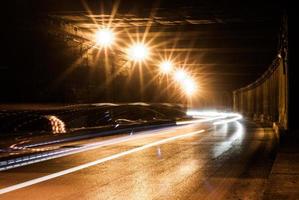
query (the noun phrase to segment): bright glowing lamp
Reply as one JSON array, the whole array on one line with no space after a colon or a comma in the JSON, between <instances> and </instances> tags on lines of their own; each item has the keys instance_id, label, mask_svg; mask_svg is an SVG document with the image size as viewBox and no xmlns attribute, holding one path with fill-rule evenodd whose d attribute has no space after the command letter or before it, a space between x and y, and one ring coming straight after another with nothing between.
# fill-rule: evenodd
<instances>
[{"instance_id":1,"label":"bright glowing lamp","mask_svg":"<svg viewBox=\"0 0 299 200\"><path fill-rule=\"evenodd\" d=\"M184 91L187 94L185 95L192 96L194 94L197 88L196 86L196 82L191 78L186 78L188 79L183 80L181 84L182 84L182 87Z\"/></svg>"},{"instance_id":2,"label":"bright glowing lamp","mask_svg":"<svg viewBox=\"0 0 299 200\"><path fill-rule=\"evenodd\" d=\"M128 58L131 60L139 62L143 61L147 59L149 55L150 54L149 49L145 44L141 43L136 43L132 45L128 50L127 55L128 53Z\"/></svg>"},{"instance_id":3,"label":"bright glowing lamp","mask_svg":"<svg viewBox=\"0 0 299 200\"><path fill-rule=\"evenodd\" d=\"M101 28L103 29L99 29L95 34L95 40L97 44L98 45L103 47L107 47L112 45L113 44L115 39L115 35L113 31L111 29L107 28Z\"/></svg>"},{"instance_id":4,"label":"bright glowing lamp","mask_svg":"<svg viewBox=\"0 0 299 200\"><path fill-rule=\"evenodd\" d=\"M172 62L167 60L168 61L165 61L161 62L159 66L160 68L160 72L163 74L168 74L172 71L173 67L173 63Z\"/></svg>"},{"instance_id":5,"label":"bright glowing lamp","mask_svg":"<svg viewBox=\"0 0 299 200\"><path fill-rule=\"evenodd\" d=\"M174 74L174 78L175 80L180 82L187 78L187 73L182 69L177 70Z\"/></svg>"}]
</instances>

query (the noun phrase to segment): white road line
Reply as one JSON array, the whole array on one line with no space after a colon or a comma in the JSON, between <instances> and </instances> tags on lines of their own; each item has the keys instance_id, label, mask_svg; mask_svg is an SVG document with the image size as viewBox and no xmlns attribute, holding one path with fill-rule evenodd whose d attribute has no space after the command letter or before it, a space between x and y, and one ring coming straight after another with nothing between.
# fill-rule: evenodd
<instances>
[{"instance_id":1,"label":"white road line","mask_svg":"<svg viewBox=\"0 0 299 200\"><path fill-rule=\"evenodd\" d=\"M154 142L147 144L143 146L132 149L119 153L113 155L108 157L102 158L98 160L81 165L65 170L58 172L45 176L34 179L21 183L1 189L0 190L0 194L4 194L10 192L26 187L46 181L62 176L68 174L87 168L93 166L115 159L131 154L137 152L141 151L148 148L172 141L186 137L189 137L203 132L206 130L200 130L198 131L192 132L164 139Z\"/></svg>"}]
</instances>

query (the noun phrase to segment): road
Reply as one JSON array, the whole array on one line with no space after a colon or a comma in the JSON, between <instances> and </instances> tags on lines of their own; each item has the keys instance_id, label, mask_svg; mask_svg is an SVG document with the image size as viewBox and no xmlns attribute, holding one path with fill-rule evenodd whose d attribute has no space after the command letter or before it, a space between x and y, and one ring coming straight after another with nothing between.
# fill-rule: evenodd
<instances>
[{"instance_id":1,"label":"road","mask_svg":"<svg viewBox=\"0 0 299 200\"><path fill-rule=\"evenodd\" d=\"M139 135L130 140L125 140L105 145L86 151L9 170L0 172L0 199L52 199L151 199L190 199L194 200L203 199L262 199L265 185L275 157L277 142L277 137L270 128L262 128L246 121L226 123L215 126L209 125L195 124L166 128Z\"/></svg>"}]
</instances>

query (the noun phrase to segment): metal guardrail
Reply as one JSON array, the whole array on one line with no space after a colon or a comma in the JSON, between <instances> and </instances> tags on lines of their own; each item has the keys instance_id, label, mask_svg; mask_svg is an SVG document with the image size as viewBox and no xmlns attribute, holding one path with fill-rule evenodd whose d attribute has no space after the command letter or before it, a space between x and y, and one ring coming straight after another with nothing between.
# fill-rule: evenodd
<instances>
[{"instance_id":1,"label":"metal guardrail","mask_svg":"<svg viewBox=\"0 0 299 200\"><path fill-rule=\"evenodd\" d=\"M263 122L274 122L278 124L281 129L288 130L288 92L289 88L288 83L288 36L287 17L283 15L282 19L282 23L280 35L278 43L278 52L277 56L267 70L262 76L252 83L248 85L233 92L234 110L243 114L244 115L256 120Z\"/></svg>"},{"instance_id":2,"label":"metal guardrail","mask_svg":"<svg viewBox=\"0 0 299 200\"><path fill-rule=\"evenodd\" d=\"M278 122L283 129L287 129L288 93L288 80L287 75L284 69L284 63L283 59L277 58L266 72L257 80L253 83L245 87L238 90L234 91L233 95L234 97L234 110L240 112L244 115L261 122Z\"/></svg>"}]
</instances>

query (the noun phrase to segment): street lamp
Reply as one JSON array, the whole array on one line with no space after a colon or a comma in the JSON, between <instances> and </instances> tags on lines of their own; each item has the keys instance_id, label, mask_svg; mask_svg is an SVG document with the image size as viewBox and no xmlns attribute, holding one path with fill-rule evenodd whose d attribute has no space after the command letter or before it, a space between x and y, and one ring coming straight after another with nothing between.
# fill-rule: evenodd
<instances>
[{"instance_id":1,"label":"street lamp","mask_svg":"<svg viewBox=\"0 0 299 200\"><path fill-rule=\"evenodd\" d=\"M193 96L197 89L197 86L195 80L183 69L178 69L174 72L173 76L174 79L177 83L179 87L180 88L184 95L182 95L187 97L186 102L186 107L188 107L188 103L191 99L192 95Z\"/></svg>"},{"instance_id":2,"label":"street lamp","mask_svg":"<svg viewBox=\"0 0 299 200\"><path fill-rule=\"evenodd\" d=\"M187 75L186 71L182 69L179 69L175 71L174 75L174 79L179 82L183 81L186 77L187 78L188 75Z\"/></svg>"},{"instance_id":3,"label":"street lamp","mask_svg":"<svg viewBox=\"0 0 299 200\"><path fill-rule=\"evenodd\" d=\"M105 48L110 46L114 43L115 39L115 35L113 31L111 29L107 28L101 28L103 29L98 29L95 34L95 40L96 44L102 47L106 47Z\"/></svg>"},{"instance_id":4,"label":"street lamp","mask_svg":"<svg viewBox=\"0 0 299 200\"><path fill-rule=\"evenodd\" d=\"M168 74L172 71L174 66L172 62L173 61L166 60L164 61L163 61L159 64L160 72L160 73L168 75L166 74Z\"/></svg>"},{"instance_id":5,"label":"street lamp","mask_svg":"<svg viewBox=\"0 0 299 200\"><path fill-rule=\"evenodd\" d=\"M141 62L149 58L150 51L147 45L142 43L134 43L134 44L130 46L127 50L127 53L128 59L137 62Z\"/></svg>"},{"instance_id":6,"label":"street lamp","mask_svg":"<svg viewBox=\"0 0 299 200\"><path fill-rule=\"evenodd\" d=\"M197 85L195 81L191 78L193 77L189 77L185 78L182 82L181 80L181 88L183 91L186 97L186 109L188 109L188 105L191 104L192 104L192 98L194 94L195 94L197 89Z\"/></svg>"},{"instance_id":7,"label":"street lamp","mask_svg":"<svg viewBox=\"0 0 299 200\"><path fill-rule=\"evenodd\" d=\"M183 80L181 84L182 84L182 88L185 93L188 97L190 97L195 93L197 88L196 86L196 82L191 78L186 78L188 79Z\"/></svg>"},{"instance_id":8,"label":"street lamp","mask_svg":"<svg viewBox=\"0 0 299 200\"><path fill-rule=\"evenodd\" d=\"M169 75L172 73L174 66L173 62L170 60L164 60L160 62L158 66L159 66L159 72L160 74L159 79L159 83L160 87L163 87L160 89L164 89L166 94L166 98L170 100L170 95L171 93L170 88ZM165 82L163 81L161 80L165 80Z\"/></svg>"},{"instance_id":9,"label":"street lamp","mask_svg":"<svg viewBox=\"0 0 299 200\"><path fill-rule=\"evenodd\" d=\"M104 62L103 65L105 66L106 76L106 87L110 89L106 92L107 97L113 100L115 97L115 80L111 81L116 78L115 75L115 54L113 50L111 49L107 50L115 43L115 34L112 29L111 29L107 27L104 27L99 29L94 33L94 42L96 43L96 47L101 51L104 50L105 56L102 60Z\"/></svg>"}]
</instances>

